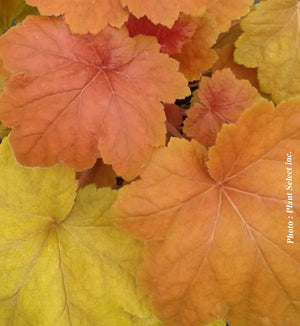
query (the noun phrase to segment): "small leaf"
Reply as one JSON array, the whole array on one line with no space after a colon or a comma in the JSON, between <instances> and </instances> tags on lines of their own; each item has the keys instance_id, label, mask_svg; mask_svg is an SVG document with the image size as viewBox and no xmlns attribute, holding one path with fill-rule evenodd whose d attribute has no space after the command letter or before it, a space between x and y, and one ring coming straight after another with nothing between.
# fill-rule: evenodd
<instances>
[{"instance_id":1,"label":"small leaf","mask_svg":"<svg viewBox=\"0 0 300 326\"><path fill-rule=\"evenodd\" d=\"M252 87L248 81L236 79L230 69L224 69L214 73L211 78L205 77L202 78L196 95L196 99L192 101L192 106L187 112L187 117L184 122L184 126L183 130L186 135L195 139L206 146L210 146L214 144L223 124L226 123L235 123L245 109L253 106L260 98L256 88Z\"/></svg>"}]
</instances>

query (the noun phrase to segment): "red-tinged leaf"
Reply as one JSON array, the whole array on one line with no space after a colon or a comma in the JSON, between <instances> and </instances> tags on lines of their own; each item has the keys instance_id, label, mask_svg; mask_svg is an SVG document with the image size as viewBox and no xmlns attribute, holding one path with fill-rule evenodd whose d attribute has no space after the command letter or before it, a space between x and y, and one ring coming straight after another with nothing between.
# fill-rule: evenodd
<instances>
[{"instance_id":1,"label":"red-tinged leaf","mask_svg":"<svg viewBox=\"0 0 300 326\"><path fill-rule=\"evenodd\" d=\"M225 318L232 326L298 326L300 322L300 268L300 247L296 242L300 235L300 200L297 194L300 181L300 98L281 103L275 110L272 103L264 100L245 112L235 125L224 125L215 146L210 149L208 162L206 149L195 141L173 138L167 148L160 149L153 156L151 161L141 175L141 179L121 189L113 210L116 221L135 237L145 241L145 254L142 272L143 283L149 294L156 312L164 325L201 326L216 318ZM287 212L287 179L293 182L293 195L292 214ZM292 234L288 226L292 222ZM289 241L287 236L293 234Z\"/></svg>"},{"instance_id":2,"label":"red-tinged leaf","mask_svg":"<svg viewBox=\"0 0 300 326\"><path fill-rule=\"evenodd\" d=\"M238 79L245 79L249 80L252 85L258 89L259 87L257 76L257 68L248 68L242 65L240 65L234 62L234 52L235 48L233 43L227 43L220 49L216 50L219 58L218 59L213 65L212 68L212 72L215 72L216 70L220 70L224 68L230 68L231 70Z\"/></svg>"},{"instance_id":3,"label":"red-tinged leaf","mask_svg":"<svg viewBox=\"0 0 300 326\"><path fill-rule=\"evenodd\" d=\"M181 52L181 49L184 43L190 40L196 30L196 25L191 19L190 21L181 19L177 19L171 29L160 24L156 25L149 20L146 16L138 19L130 13L127 23L126 21L126 27L128 30L131 37L135 36L139 34L153 36L155 36L161 46L161 51L170 55Z\"/></svg>"},{"instance_id":4,"label":"red-tinged leaf","mask_svg":"<svg viewBox=\"0 0 300 326\"><path fill-rule=\"evenodd\" d=\"M151 22L146 16L138 19L131 15L126 25L130 35L134 36L139 34L155 36L161 45L161 51L167 53L180 62L180 71L185 74L186 78L190 80L199 79L202 71L208 69L217 58L215 51L211 48L217 39L218 33L216 26L214 17L206 14L200 17L194 17L190 15L181 14L173 26L169 28L160 24L156 25Z\"/></svg>"},{"instance_id":5,"label":"red-tinged leaf","mask_svg":"<svg viewBox=\"0 0 300 326\"><path fill-rule=\"evenodd\" d=\"M187 112L187 117L184 122L184 126L183 130L186 135L195 139L206 146L210 146L214 144L218 134L224 123L235 123L245 109L252 107L260 98L260 96L256 88L252 87L248 81L244 80L237 80L229 68L214 72L211 78L207 77L202 77L195 101L192 106Z\"/></svg>"},{"instance_id":6,"label":"red-tinged leaf","mask_svg":"<svg viewBox=\"0 0 300 326\"><path fill-rule=\"evenodd\" d=\"M138 18L147 15L155 25L160 23L171 28L178 17L180 12L196 15L200 15L205 11L208 0L162 0L158 1L130 0L76 0L76 4L71 0L67 0L63 1L59 0L26 0L27 3L33 6L37 6L40 12L45 15L56 15L65 14L66 21L70 26L73 33L86 33L88 32L97 33L103 29L109 24L114 26L119 27L128 19L128 11Z\"/></svg>"},{"instance_id":7,"label":"red-tinged leaf","mask_svg":"<svg viewBox=\"0 0 300 326\"><path fill-rule=\"evenodd\" d=\"M178 97L184 97L190 93L183 76L177 72L178 64L165 54L159 53L159 47L153 38L138 37L134 39L127 37L125 30L119 31L110 27L96 35L72 35L62 18L29 17L23 24L12 29L0 38L0 56L3 60L5 68L12 73L0 100L0 118L5 125L14 127L10 137L10 141L17 159L21 164L29 166L50 166L62 161L68 166L79 171L92 167L98 157L102 157L105 163L112 164L115 171L127 179L135 177L146 163L155 148L163 145L165 141L165 115L161 101L172 102Z\"/></svg>"}]
</instances>

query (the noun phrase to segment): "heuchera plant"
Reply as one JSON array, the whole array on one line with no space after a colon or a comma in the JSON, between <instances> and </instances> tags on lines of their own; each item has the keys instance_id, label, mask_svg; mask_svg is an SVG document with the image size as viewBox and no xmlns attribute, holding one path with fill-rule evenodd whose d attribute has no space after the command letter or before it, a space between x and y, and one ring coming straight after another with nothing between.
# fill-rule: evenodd
<instances>
[{"instance_id":1,"label":"heuchera plant","mask_svg":"<svg viewBox=\"0 0 300 326\"><path fill-rule=\"evenodd\" d=\"M254 5L252 0L64 0L0 0L0 133L2 140L0 147L0 326L207 326L300 326L300 196L300 0L266 0Z\"/></svg>"}]
</instances>

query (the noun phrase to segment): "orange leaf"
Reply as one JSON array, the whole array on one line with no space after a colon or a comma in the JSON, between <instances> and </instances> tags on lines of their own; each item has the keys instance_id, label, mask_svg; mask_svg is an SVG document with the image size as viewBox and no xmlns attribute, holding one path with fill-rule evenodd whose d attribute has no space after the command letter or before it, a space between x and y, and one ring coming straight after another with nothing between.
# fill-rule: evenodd
<instances>
[{"instance_id":1,"label":"orange leaf","mask_svg":"<svg viewBox=\"0 0 300 326\"><path fill-rule=\"evenodd\" d=\"M230 27L231 21L240 18L245 15L250 11L250 7L253 3L253 0L235 0L228 2L228 0L209 0L207 8L207 12L212 14L215 16L219 32L223 32L227 31Z\"/></svg>"},{"instance_id":2,"label":"orange leaf","mask_svg":"<svg viewBox=\"0 0 300 326\"><path fill-rule=\"evenodd\" d=\"M146 249L142 272L143 283L151 297L156 312L166 326L170 325L201 326L212 320L224 317L231 325L256 326L296 326L300 324L299 302L300 298L300 247L296 242L300 235L300 198L297 194L300 182L300 98L281 103L275 110L271 103L264 100L245 112L235 125L224 125L215 146L210 149L208 164L206 149L195 141L173 138L168 147L158 150L141 176L141 180L132 183L119 191L118 200L113 209L117 222L135 236L145 241ZM291 213L286 212L289 192L294 192ZM291 175L294 189L286 190L291 181ZM292 223L292 232L287 226ZM287 241L294 231L294 237Z\"/></svg>"},{"instance_id":3,"label":"orange leaf","mask_svg":"<svg viewBox=\"0 0 300 326\"><path fill-rule=\"evenodd\" d=\"M177 72L178 64L165 54L159 53L159 47L154 39L142 37L131 39L126 33L109 27L97 35L72 35L62 18L30 17L22 25L11 29L0 38L0 56L3 60L5 69L9 70L13 75L8 82L0 100L0 119L8 126L14 127L10 137L10 141L17 159L21 164L29 166L51 166L61 161L75 170L83 170L91 167L100 155L105 163L112 164L115 171L120 175L128 179L135 177L146 163L155 148L165 144L165 115L161 101L172 102L178 97L184 97L190 93L183 76Z\"/></svg>"},{"instance_id":4,"label":"orange leaf","mask_svg":"<svg viewBox=\"0 0 300 326\"><path fill-rule=\"evenodd\" d=\"M218 53L219 59L213 64L212 68L212 72L215 72L216 70L220 70L224 68L230 68L231 70L238 79L246 79L250 81L252 85L258 89L259 87L257 76L257 69L255 68L248 68L242 65L240 65L234 62L234 53L235 47L233 43L226 43L222 48L217 50L217 55Z\"/></svg>"},{"instance_id":5,"label":"orange leaf","mask_svg":"<svg viewBox=\"0 0 300 326\"><path fill-rule=\"evenodd\" d=\"M211 0L162 0L158 1L146 0L121 0L123 5L127 5L130 12L135 16L139 18L145 15L155 24L161 24L171 28L178 17L180 12L197 16L203 14L206 8L207 3Z\"/></svg>"},{"instance_id":6,"label":"orange leaf","mask_svg":"<svg viewBox=\"0 0 300 326\"><path fill-rule=\"evenodd\" d=\"M257 89L251 86L249 82L245 80L237 80L229 68L214 72L211 78L205 77L201 78L200 86L197 93L197 99L193 103L192 107L187 112L187 117L185 121L183 130L186 135L195 139L206 146L210 146L214 144L218 134L222 127L223 123L235 123L238 119L243 111L257 102L260 98Z\"/></svg>"},{"instance_id":7,"label":"orange leaf","mask_svg":"<svg viewBox=\"0 0 300 326\"><path fill-rule=\"evenodd\" d=\"M97 33L110 24L119 28L127 19L128 15L128 10L135 16L139 18L146 15L156 24L160 23L171 28L178 16L180 11L189 14L200 15L205 11L208 0L162 0L158 1L130 0L76 0L76 4L71 0L67 0L63 1L59 0L26 0L27 3L33 6L37 6L40 12L45 15L56 15L65 14L66 21L70 26L73 33L84 33L88 32Z\"/></svg>"}]
</instances>

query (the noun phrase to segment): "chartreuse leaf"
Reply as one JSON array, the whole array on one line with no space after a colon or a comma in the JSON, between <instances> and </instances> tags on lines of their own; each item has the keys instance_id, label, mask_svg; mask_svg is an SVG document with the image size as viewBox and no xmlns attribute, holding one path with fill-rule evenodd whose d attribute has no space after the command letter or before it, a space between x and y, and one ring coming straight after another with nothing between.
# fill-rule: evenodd
<instances>
[{"instance_id":1,"label":"chartreuse leaf","mask_svg":"<svg viewBox=\"0 0 300 326\"><path fill-rule=\"evenodd\" d=\"M137 285L136 275L142 249L141 244L114 227L110 219L110 207L116 196L116 192L104 187L98 192L94 186L89 186L76 193L77 183L74 177L74 172L60 165L48 169L22 167L15 161L6 138L0 146L0 325L18 326L31 325L48 326L52 325L69 326L85 325L90 326L156 325L160 324L151 312L148 301Z\"/></svg>"},{"instance_id":2,"label":"chartreuse leaf","mask_svg":"<svg viewBox=\"0 0 300 326\"><path fill-rule=\"evenodd\" d=\"M282 102L275 109L271 102L263 100L244 112L236 124L224 125L217 138L216 144L207 151L199 142L172 138L167 147L156 151L139 179L120 189L113 211L117 222L132 234L146 243L141 276L154 308L165 326L203 326L215 319L225 318L231 326L300 326L300 303L300 247L297 242L300 236L300 199L298 195L300 179L300 98ZM288 197L290 203L287 211Z\"/></svg>"},{"instance_id":3,"label":"chartreuse leaf","mask_svg":"<svg viewBox=\"0 0 300 326\"><path fill-rule=\"evenodd\" d=\"M241 26L244 32L235 44L236 45L235 58L236 62L252 68L258 67L258 76L261 91L272 94L272 98L276 102L292 97L300 93L300 50L299 46L300 38L300 32L299 28L300 20L300 2L295 0L268 0L254 6L254 10L241 22Z\"/></svg>"},{"instance_id":4,"label":"chartreuse leaf","mask_svg":"<svg viewBox=\"0 0 300 326\"><path fill-rule=\"evenodd\" d=\"M5 137L9 134L10 130L11 129L7 127L0 122L0 139L4 138Z\"/></svg>"},{"instance_id":5,"label":"chartreuse leaf","mask_svg":"<svg viewBox=\"0 0 300 326\"><path fill-rule=\"evenodd\" d=\"M0 60L0 97L3 90L4 85L6 81L9 76L9 75L4 69L3 71L2 63ZM2 124L0 120L0 139L1 139L8 135L10 129Z\"/></svg>"},{"instance_id":6,"label":"chartreuse leaf","mask_svg":"<svg viewBox=\"0 0 300 326\"><path fill-rule=\"evenodd\" d=\"M15 23L20 22L28 15L35 15L39 13L37 9L26 4L27 3L23 0L0 0L0 34L4 33L8 28L10 28L14 21Z\"/></svg>"},{"instance_id":7,"label":"chartreuse leaf","mask_svg":"<svg viewBox=\"0 0 300 326\"><path fill-rule=\"evenodd\" d=\"M226 326L226 322L223 320L220 320L212 322L208 325L206 326Z\"/></svg>"}]
</instances>

